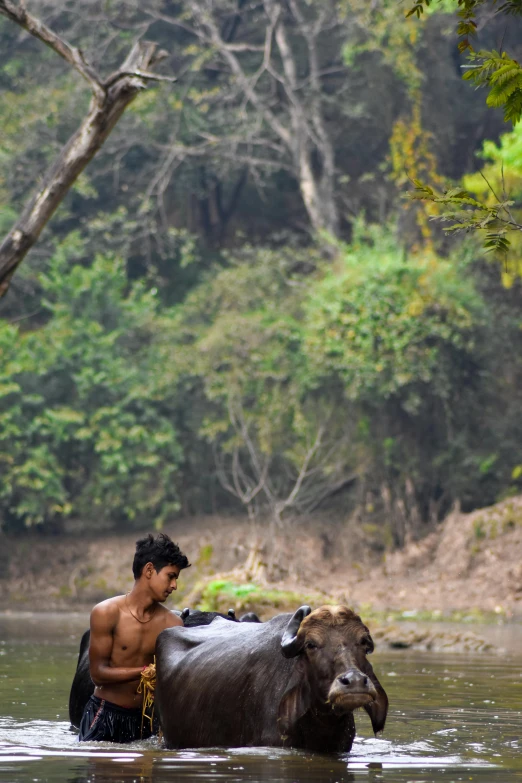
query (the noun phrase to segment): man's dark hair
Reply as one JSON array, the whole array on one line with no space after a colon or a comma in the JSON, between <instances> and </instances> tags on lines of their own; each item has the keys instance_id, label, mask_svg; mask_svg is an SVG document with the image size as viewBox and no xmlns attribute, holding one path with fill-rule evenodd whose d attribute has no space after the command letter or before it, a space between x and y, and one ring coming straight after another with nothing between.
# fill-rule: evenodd
<instances>
[{"instance_id":1,"label":"man's dark hair","mask_svg":"<svg viewBox=\"0 0 522 783\"><path fill-rule=\"evenodd\" d=\"M181 570L190 566L188 559L181 551L178 545L173 542L167 534L161 533L155 538L151 533L136 542L136 551L133 562L133 573L135 579L139 579L146 563L151 562L158 573L166 565L177 565Z\"/></svg>"}]
</instances>

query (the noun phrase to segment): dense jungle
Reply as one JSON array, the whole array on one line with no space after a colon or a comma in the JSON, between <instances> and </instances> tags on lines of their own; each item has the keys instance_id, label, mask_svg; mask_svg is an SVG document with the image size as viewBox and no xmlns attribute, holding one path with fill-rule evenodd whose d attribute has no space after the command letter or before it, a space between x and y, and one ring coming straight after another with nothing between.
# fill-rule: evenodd
<instances>
[{"instance_id":1,"label":"dense jungle","mask_svg":"<svg viewBox=\"0 0 522 783\"><path fill-rule=\"evenodd\" d=\"M409 199L414 179L437 188L463 188L486 200L505 190L516 213L522 196L522 124L506 123L501 109L486 105L486 93L461 78L469 64L456 28L455 2L438 2L405 19L406 5L395 0L336 0L276 2L169 0L93 2L33 0L30 10L73 45L106 77L114 71L136 39L155 41L163 51L159 72L176 80L153 81L137 96L57 210L0 301L0 523L4 542L37 533L125 533L207 515L224 515L279 531L311 518L351 520L376 552L399 549L430 534L454 507L469 513L522 492L522 243L517 235L506 254L486 251L478 231L444 232L441 204ZM34 189L87 112L90 92L76 71L36 39L0 15L0 232L8 232ZM522 56L522 19L483 7L477 17L477 47Z\"/></svg>"}]
</instances>

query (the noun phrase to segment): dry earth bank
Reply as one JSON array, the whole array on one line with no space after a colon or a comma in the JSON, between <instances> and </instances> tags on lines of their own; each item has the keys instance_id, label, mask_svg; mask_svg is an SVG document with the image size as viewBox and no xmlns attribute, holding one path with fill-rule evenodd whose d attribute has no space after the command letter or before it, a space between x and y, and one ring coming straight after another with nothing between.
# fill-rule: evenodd
<instances>
[{"instance_id":1,"label":"dry earth bank","mask_svg":"<svg viewBox=\"0 0 522 783\"><path fill-rule=\"evenodd\" d=\"M312 603L343 602L360 611L381 639L396 647L413 646L431 649L484 649L484 644L471 633L448 640L448 634L423 634L389 624L398 619L522 619L522 495L470 514L453 513L433 532L421 541L410 543L404 550L379 556L367 546L360 532L351 523L329 522L317 517L289 524L285 530L254 529L245 519L208 517L178 520L165 529L189 556L193 566L183 572L173 606L203 606L210 609L257 610L264 619L306 601ZM0 579L0 606L4 611L81 610L106 597L129 590L132 585L131 563L137 532L115 535L42 537L34 533L15 538L4 538L2 559L8 561Z\"/></svg>"}]
</instances>

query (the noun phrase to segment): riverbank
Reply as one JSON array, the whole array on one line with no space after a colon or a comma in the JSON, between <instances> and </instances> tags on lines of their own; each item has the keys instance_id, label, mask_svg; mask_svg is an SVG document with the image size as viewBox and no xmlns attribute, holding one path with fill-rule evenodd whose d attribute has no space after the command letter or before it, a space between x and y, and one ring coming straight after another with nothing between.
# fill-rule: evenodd
<instances>
[{"instance_id":1,"label":"riverbank","mask_svg":"<svg viewBox=\"0 0 522 783\"><path fill-rule=\"evenodd\" d=\"M411 543L402 551L382 555L369 548L354 524L310 518L277 530L255 529L243 518L202 517L178 520L165 529L189 556L193 565L183 573L174 606L193 605L216 609L256 610L265 618L305 602L343 602L361 611L364 616L392 620L409 618L467 620L522 619L522 495L470 514L453 513L425 539ZM25 536L5 539L8 563L0 580L0 604L4 610L87 610L105 597L129 590L132 585L131 560L138 532L94 537L78 535L43 538L32 532Z\"/></svg>"}]
</instances>

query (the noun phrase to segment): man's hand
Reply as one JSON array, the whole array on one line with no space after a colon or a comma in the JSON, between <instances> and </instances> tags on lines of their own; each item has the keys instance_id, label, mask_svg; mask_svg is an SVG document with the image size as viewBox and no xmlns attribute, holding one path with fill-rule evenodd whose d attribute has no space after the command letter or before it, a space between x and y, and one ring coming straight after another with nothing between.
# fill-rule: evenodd
<instances>
[{"instance_id":1,"label":"man's hand","mask_svg":"<svg viewBox=\"0 0 522 783\"><path fill-rule=\"evenodd\" d=\"M141 678L147 680L154 680L156 677L156 667L155 663L152 663L147 666L143 667L141 674Z\"/></svg>"}]
</instances>

